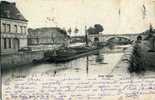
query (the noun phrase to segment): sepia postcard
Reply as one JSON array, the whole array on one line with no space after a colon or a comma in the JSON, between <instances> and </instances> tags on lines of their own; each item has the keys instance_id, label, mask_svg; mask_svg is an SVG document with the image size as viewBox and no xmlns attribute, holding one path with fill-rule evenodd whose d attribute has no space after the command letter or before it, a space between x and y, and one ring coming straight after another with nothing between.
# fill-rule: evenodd
<instances>
[{"instance_id":1,"label":"sepia postcard","mask_svg":"<svg viewBox=\"0 0 155 100\"><path fill-rule=\"evenodd\" d=\"M155 0L0 0L0 65L1 73L0 100L155 100Z\"/></svg>"}]
</instances>

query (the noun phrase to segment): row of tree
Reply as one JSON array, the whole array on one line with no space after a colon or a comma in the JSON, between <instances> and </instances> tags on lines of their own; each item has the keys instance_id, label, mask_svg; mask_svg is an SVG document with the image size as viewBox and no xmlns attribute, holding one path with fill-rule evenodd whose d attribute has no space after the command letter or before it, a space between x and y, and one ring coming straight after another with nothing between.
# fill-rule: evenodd
<instances>
[{"instance_id":1,"label":"row of tree","mask_svg":"<svg viewBox=\"0 0 155 100\"><path fill-rule=\"evenodd\" d=\"M97 34L103 31L104 31L104 29L102 25L100 24L95 24L92 28L92 26L85 30L89 33L87 34ZM72 29L70 28L65 32L68 32L70 35L72 32L77 33L80 31L78 30L80 29L76 28L72 31ZM64 30L65 30L65 29L64 28Z\"/></svg>"}]
</instances>

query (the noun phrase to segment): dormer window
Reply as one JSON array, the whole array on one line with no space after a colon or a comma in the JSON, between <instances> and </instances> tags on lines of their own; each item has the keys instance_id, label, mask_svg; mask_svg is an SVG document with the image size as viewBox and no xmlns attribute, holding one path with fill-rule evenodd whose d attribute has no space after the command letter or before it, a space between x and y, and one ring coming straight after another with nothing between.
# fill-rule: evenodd
<instances>
[{"instance_id":1,"label":"dormer window","mask_svg":"<svg viewBox=\"0 0 155 100\"><path fill-rule=\"evenodd\" d=\"M17 13L16 16L20 19L22 19L22 15L19 13Z\"/></svg>"},{"instance_id":2,"label":"dormer window","mask_svg":"<svg viewBox=\"0 0 155 100\"><path fill-rule=\"evenodd\" d=\"M8 10L6 10L5 13L8 19L9 17L10 19L10 11Z\"/></svg>"}]
</instances>

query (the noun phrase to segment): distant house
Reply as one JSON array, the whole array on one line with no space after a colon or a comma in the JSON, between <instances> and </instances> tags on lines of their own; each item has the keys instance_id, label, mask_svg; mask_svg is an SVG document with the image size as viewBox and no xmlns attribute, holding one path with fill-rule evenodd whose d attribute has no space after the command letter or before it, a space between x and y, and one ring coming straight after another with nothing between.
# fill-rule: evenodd
<instances>
[{"instance_id":1,"label":"distant house","mask_svg":"<svg viewBox=\"0 0 155 100\"><path fill-rule=\"evenodd\" d=\"M68 43L69 37L65 31L57 27L44 27L42 28L32 29L28 29L28 45L47 45L58 44L62 45L60 44L65 44L67 41Z\"/></svg>"},{"instance_id":2,"label":"distant house","mask_svg":"<svg viewBox=\"0 0 155 100\"><path fill-rule=\"evenodd\" d=\"M89 43L87 44L92 45L97 44L99 42L103 42L103 40L102 33L96 33L94 34L88 34L88 37Z\"/></svg>"},{"instance_id":3,"label":"distant house","mask_svg":"<svg viewBox=\"0 0 155 100\"><path fill-rule=\"evenodd\" d=\"M86 36L72 36L71 39L71 43L85 43L86 41Z\"/></svg>"},{"instance_id":4,"label":"distant house","mask_svg":"<svg viewBox=\"0 0 155 100\"><path fill-rule=\"evenodd\" d=\"M19 48L21 48L27 46L27 22L28 22L16 7L16 4L15 3L11 3L6 1L1 1L0 4L0 18L1 22L0 20L1 29L1 33L0 37L1 35L0 41L1 53L8 53L17 52Z\"/></svg>"},{"instance_id":5,"label":"distant house","mask_svg":"<svg viewBox=\"0 0 155 100\"><path fill-rule=\"evenodd\" d=\"M89 39L93 42L97 41L101 41L101 34L88 34L88 39Z\"/></svg>"}]
</instances>

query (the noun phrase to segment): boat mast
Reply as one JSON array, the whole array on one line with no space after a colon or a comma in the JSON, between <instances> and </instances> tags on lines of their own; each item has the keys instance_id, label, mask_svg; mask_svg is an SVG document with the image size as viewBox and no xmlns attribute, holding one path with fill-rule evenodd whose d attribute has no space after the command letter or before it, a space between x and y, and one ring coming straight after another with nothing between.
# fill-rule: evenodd
<instances>
[{"instance_id":1,"label":"boat mast","mask_svg":"<svg viewBox=\"0 0 155 100\"><path fill-rule=\"evenodd\" d=\"M88 37L87 30L87 26L85 26L85 34L86 46L88 46Z\"/></svg>"}]
</instances>

